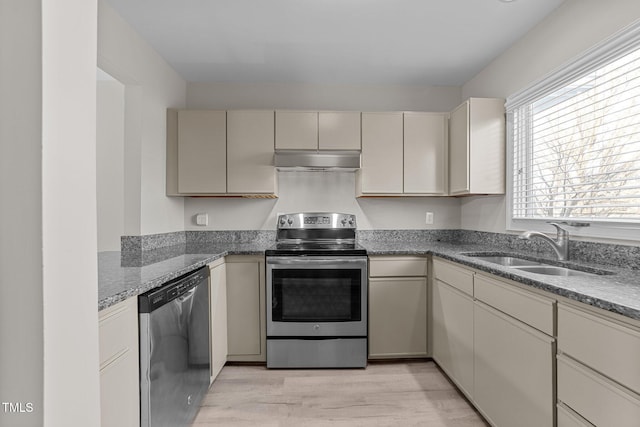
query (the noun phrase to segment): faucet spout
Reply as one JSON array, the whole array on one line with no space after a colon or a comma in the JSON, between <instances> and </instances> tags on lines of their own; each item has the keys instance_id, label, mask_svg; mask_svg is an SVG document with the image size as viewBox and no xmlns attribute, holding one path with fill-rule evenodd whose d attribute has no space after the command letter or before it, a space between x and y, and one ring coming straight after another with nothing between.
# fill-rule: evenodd
<instances>
[{"instance_id":1,"label":"faucet spout","mask_svg":"<svg viewBox=\"0 0 640 427\"><path fill-rule=\"evenodd\" d=\"M569 253L568 254L569 244L569 233L558 224L556 223L549 223L557 229L557 233L556 240L540 232L534 231L527 231L521 234L518 238L528 240L534 238L539 238L545 241L551 245L558 259L563 261L568 259Z\"/></svg>"}]
</instances>

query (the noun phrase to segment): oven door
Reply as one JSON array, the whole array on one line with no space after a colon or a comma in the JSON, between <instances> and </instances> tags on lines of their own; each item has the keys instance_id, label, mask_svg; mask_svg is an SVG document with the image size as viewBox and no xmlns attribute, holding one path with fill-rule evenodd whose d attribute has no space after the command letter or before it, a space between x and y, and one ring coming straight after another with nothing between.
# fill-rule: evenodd
<instances>
[{"instance_id":1,"label":"oven door","mask_svg":"<svg viewBox=\"0 0 640 427\"><path fill-rule=\"evenodd\" d=\"M271 256L266 258L267 280L267 337L366 337L367 331L367 256Z\"/></svg>"}]
</instances>

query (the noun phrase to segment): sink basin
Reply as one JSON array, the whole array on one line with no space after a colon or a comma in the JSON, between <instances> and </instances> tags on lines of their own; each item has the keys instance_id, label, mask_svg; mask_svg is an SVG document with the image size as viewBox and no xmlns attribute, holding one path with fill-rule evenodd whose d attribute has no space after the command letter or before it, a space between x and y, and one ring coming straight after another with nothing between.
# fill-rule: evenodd
<instances>
[{"instance_id":1,"label":"sink basin","mask_svg":"<svg viewBox=\"0 0 640 427\"><path fill-rule=\"evenodd\" d=\"M514 266L513 268L521 271L528 272L545 275L560 276L593 276L596 274L583 271L558 266L544 265L540 264L535 266Z\"/></svg>"},{"instance_id":2,"label":"sink basin","mask_svg":"<svg viewBox=\"0 0 640 427\"><path fill-rule=\"evenodd\" d=\"M517 257L509 256L474 256L475 259L511 267L516 266L539 266L543 265L542 263Z\"/></svg>"},{"instance_id":3,"label":"sink basin","mask_svg":"<svg viewBox=\"0 0 640 427\"><path fill-rule=\"evenodd\" d=\"M476 259L496 264L516 270L545 275L570 277L568 276L585 276L604 275L615 274L606 270L586 269L587 271L583 271L583 269L573 268L557 265L549 262L533 260L506 253L471 252L462 254Z\"/></svg>"}]
</instances>

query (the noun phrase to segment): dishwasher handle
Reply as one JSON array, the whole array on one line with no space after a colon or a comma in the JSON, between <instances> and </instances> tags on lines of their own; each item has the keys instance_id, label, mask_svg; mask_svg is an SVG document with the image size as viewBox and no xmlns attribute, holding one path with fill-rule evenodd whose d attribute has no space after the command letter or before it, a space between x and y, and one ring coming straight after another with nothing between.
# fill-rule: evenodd
<instances>
[{"instance_id":1,"label":"dishwasher handle","mask_svg":"<svg viewBox=\"0 0 640 427\"><path fill-rule=\"evenodd\" d=\"M138 296L138 309L139 313L150 313L156 309L184 295L203 282L207 282L210 274L208 266L205 266L197 270L189 273L167 282L159 287L151 290Z\"/></svg>"}]
</instances>

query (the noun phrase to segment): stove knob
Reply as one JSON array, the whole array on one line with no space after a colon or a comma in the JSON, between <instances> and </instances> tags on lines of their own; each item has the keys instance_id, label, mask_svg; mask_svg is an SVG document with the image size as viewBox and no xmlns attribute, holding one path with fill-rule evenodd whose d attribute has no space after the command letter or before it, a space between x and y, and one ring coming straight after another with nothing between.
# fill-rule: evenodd
<instances>
[{"instance_id":1,"label":"stove knob","mask_svg":"<svg viewBox=\"0 0 640 427\"><path fill-rule=\"evenodd\" d=\"M281 217L279 221L280 226L284 226L286 224L286 220L285 217Z\"/></svg>"},{"instance_id":2,"label":"stove knob","mask_svg":"<svg viewBox=\"0 0 640 427\"><path fill-rule=\"evenodd\" d=\"M292 218L288 218L287 221L287 223L291 226L293 224L293 220Z\"/></svg>"},{"instance_id":3,"label":"stove knob","mask_svg":"<svg viewBox=\"0 0 640 427\"><path fill-rule=\"evenodd\" d=\"M342 226L346 226L347 222L347 220L348 219L344 218L341 220Z\"/></svg>"},{"instance_id":4,"label":"stove knob","mask_svg":"<svg viewBox=\"0 0 640 427\"><path fill-rule=\"evenodd\" d=\"M351 217L348 222L351 227L355 226L354 225L354 221Z\"/></svg>"}]
</instances>

